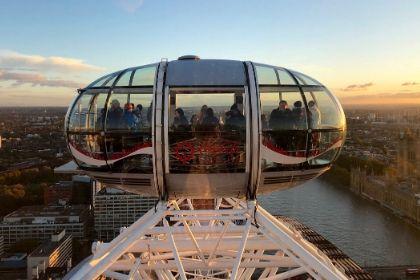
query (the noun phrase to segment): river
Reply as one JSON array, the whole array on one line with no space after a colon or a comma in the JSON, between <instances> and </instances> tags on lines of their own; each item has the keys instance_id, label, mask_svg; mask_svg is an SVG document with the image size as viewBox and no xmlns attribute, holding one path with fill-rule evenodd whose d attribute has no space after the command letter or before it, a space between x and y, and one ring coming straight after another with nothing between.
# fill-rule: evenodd
<instances>
[{"instance_id":1,"label":"river","mask_svg":"<svg viewBox=\"0 0 420 280\"><path fill-rule=\"evenodd\" d=\"M259 197L259 203L272 214L279 214L292 217L309 226L333 243L361 266L386 266L412 264L420 264L420 230L412 225L395 216L375 203L362 198L341 187L337 187L320 180L312 180L301 186Z\"/></svg>"}]
</instances>

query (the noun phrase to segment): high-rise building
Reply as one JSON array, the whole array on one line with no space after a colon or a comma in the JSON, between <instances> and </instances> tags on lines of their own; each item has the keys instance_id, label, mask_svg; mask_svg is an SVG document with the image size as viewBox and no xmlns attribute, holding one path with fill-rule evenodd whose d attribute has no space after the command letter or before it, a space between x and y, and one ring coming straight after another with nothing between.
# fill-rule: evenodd
<instances>
[{"instance_id":1,"label":"high-rise building","mask_svg":"<svg viewBox=\"0 0 420 280\"><path fill-rule=\"evenodd\" d=\"M119 234L121 227L125 227L130 225L154 206L157 200L156 198L139 195L112 188L105 187L96 194L94 198L94 225L98 240L109 241Z\"/></svg>"},{"instance_id":2,"label":"high-rise building","mask_svg":"<svg viewBox=\"0 0 420 280\"><path fill-rule=\"evenodd\" d=\"M72 239L71 235L66 235L65 230L61 230L51 235L51 239L43 243L34 250L27 258L27 279L49 279L57 277L55 276L65 275L71 267L72 253Z\"/></svg>"},{"instance_id":3,"label":"high-rise building","mask_svg":"<svg viewBox=\"0 0 420 280\"><path fill-rule=\"evenodd\" d=\"M85 205L63 206L25 206L5 216L0 224L0 233L4 238L5 244L8 246L18 241L25 239L47 240L52 235L58 231L64 229L75 238L82 239L86 236L89 211L88 207Z\"/></svg>"}]
</instances>

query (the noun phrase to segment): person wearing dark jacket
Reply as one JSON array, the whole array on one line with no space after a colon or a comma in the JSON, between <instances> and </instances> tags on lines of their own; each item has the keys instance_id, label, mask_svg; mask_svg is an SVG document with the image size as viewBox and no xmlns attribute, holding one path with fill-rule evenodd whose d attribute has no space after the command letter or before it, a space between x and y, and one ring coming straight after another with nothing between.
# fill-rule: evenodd
<instances>
[{"instance_id":1,"label":"person wearing dark jacket","mask_svg":"<svg viewBox=\"0 0 420 280\"><path fill-rule=\"evenodd\" d=\"M106 123L108 129L119 129L123 128L123 110L121 109L119 101L117 99L113 99L111 103L111 108L108 110Z\"/></svg>"},{"instance_id":2,"label":"person wearing dark jacket","mask_svg":"<svg viewBox=\"0 0 420 280\"><path fill-rule=\"evenodd\" d=\"M218 118L214 116L214 112L212 108L207 108L207 109L205 112L205 116L202 121L201 125L200 125L205 135L216 135L217 132L219 128L219 120Z\"/></svg>"},{"instance_id":3,"label":"person wearing dark jacket","mask_svg":"<svg viewBox=\"0 0 420 280\"><path fill-rule=\"evenodd\" d=\"M233 104L230 109L226 114L225 128L228 129L233 130L237 130L245 128L246 121L244 116L243 115L239 110L237 104Z\"/></svg>"},{"instance_id":4,"label":"person wearing dark jacket","mask_svg":"<svg viewBox=\"0 0 420 280\"><path fill-rule=\"evenodd\" d=\"M273 110L270 115L269 123L269 127L273 130L284 130L291 129L293 124L293 122L290 109L288 107L287 101L283 100L279 102L279 107Z\"/></svg>"},{"instance_id":5,"label":"person wearing dark jacket","mask_svg":"<svg viewBox=\"0 0 420 280\"><path fill-rule=\"evenodd\" d=\"M175 115L173 123L174 130L187 130L189 125L189 123L182 108L177 108L175 111Z\"/></svg>"}]
</instances>

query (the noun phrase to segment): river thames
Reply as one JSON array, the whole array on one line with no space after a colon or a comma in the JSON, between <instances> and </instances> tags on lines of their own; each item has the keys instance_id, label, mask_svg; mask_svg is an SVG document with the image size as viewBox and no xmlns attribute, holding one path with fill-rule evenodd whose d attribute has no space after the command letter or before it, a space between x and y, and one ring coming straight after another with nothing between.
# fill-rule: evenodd
<instances>
[{"instance_id":1,"label":"river thames","mask_svg":"<svg viewBox=\"0 0 420 280\"><path fill-rule=\"evenodd\" d=\"M272 214L290 216L311 227L330 241L352 258L361 266L385 266L415 264L420 264L420 230L392 214L375 203L364 199L354 194L342 187L337 187L320 180L313 180L301 186L259 197L259 203Z\"/></svg>"}]
</instances>

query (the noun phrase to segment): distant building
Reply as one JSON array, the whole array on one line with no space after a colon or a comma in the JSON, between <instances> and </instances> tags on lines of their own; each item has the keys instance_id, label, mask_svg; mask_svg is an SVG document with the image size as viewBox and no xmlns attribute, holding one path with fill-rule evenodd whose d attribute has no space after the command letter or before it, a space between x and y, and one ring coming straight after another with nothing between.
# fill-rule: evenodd
<instances>
[{"instance_id":1,"label":"distant building","mask_svg":"<svg viewBox=\"0 0 420 280\"><path fill-rule=\"evenodd\" d=\"M91 205L93 204L92 197L93 197L92 190L94 183L89 176L85 176L77 175L73 175L71 181L60 181L54 184L49 186L44 189L44 205L70 204L84 204Z\"/></svg>"},{"instance_id":2,"label":"distant building","mask_svg":"<svg viewBox=\"0 0 420 280\"><path fill-rule=\"evenodd\" d=\"M397 168L399 173L399 177L404 178L411 177L415 178L420 179L420 130L418 129L416 130L408 130L400 132L398 145L397 160Z\"/></svg>"},{"instance_id":3,"label":"distant building","mask_svg":"<svg viewBox=\"0 0 420 280\"><path fill-rule=\"evenodd\" d=\"M65 230L62 230L52 235L50 240L46 241L35 249L32 253L30 253L27 259L27 279L52 279L65 275L71 267L72 255L72 239L71 235L66 235Z\"/></svg>"},{"instance_id":4,"label":"distant building","mask_svg":"<svg viewBox=\"0 0 420 280\"><path fill-rule=\"evenodd\" d=\"M26 277L27 254L25 253L18 253L10 255L4 256L0 259L0 279L25 279Z\"/></svg>"},{"instance_id":5,"label":"distant building","mask_svg":"<svg viewBox=\"0 0 420 280\"><path fill-rule=\"evenodd\" d=\"M156 202L156 198L129 193L121 190L105 187L94 196L94 225L98 240L109 241L119 234L121 227L125 227L130 225L154 206Z\"/></svg>"},{"instance_id":6,"label":"distant building","mask_svg":"<svg viewBox=\"0 0 420 280\"><path fill-rule=\"evenodd\" d=\"M61 181L54 184L55 185L48 186L44 188L44 204L47 205L67 204L71 201L72 197L73 182L71 181Z\"/></svg>"},{"instance_id":7,"label":"distant building","mask_svg":"<svg viewBox=\"0 0 420 280\"><path fill-rule=\"evenodd\" d=\"M416 191L416 187L410 181L395 181L394 178L388 178L384 176L371 176L367 175L365 170L360 170L360 168L355 168L351 170L351 176L350 189L357 194L363 197L376 201L387 208L400 215L408 218L415 223L420 224L420 195Z\"/></svg>"},{"instance_id":8,"label":"distant building","mask_svg":"<svg viewBox=\"0 0 420 280\"><path fill-rule=\"evenodd\" d=\"M40 206L25 206L5 216L0 224L0 235L4 237L5 245L8 246L18 241L25 239L47 240L53 234L60 230L64 229L75 238L82 239L86 236L89 213L88 206L84 205L64 206Z\"/></svg>"},{"instance_id":9,"label":"distant building","mask_svg":"<svg viewBox=\"0 0 420 280\"><path fill-rule=\"evenodd\" d=\"M87 176L77 175L73 175L72 178L73 187L72 188L72 204L84 204L93 205L93 193L92 189L94 188L95 182L91 178Z\"/></svg>"}]
</instances>

